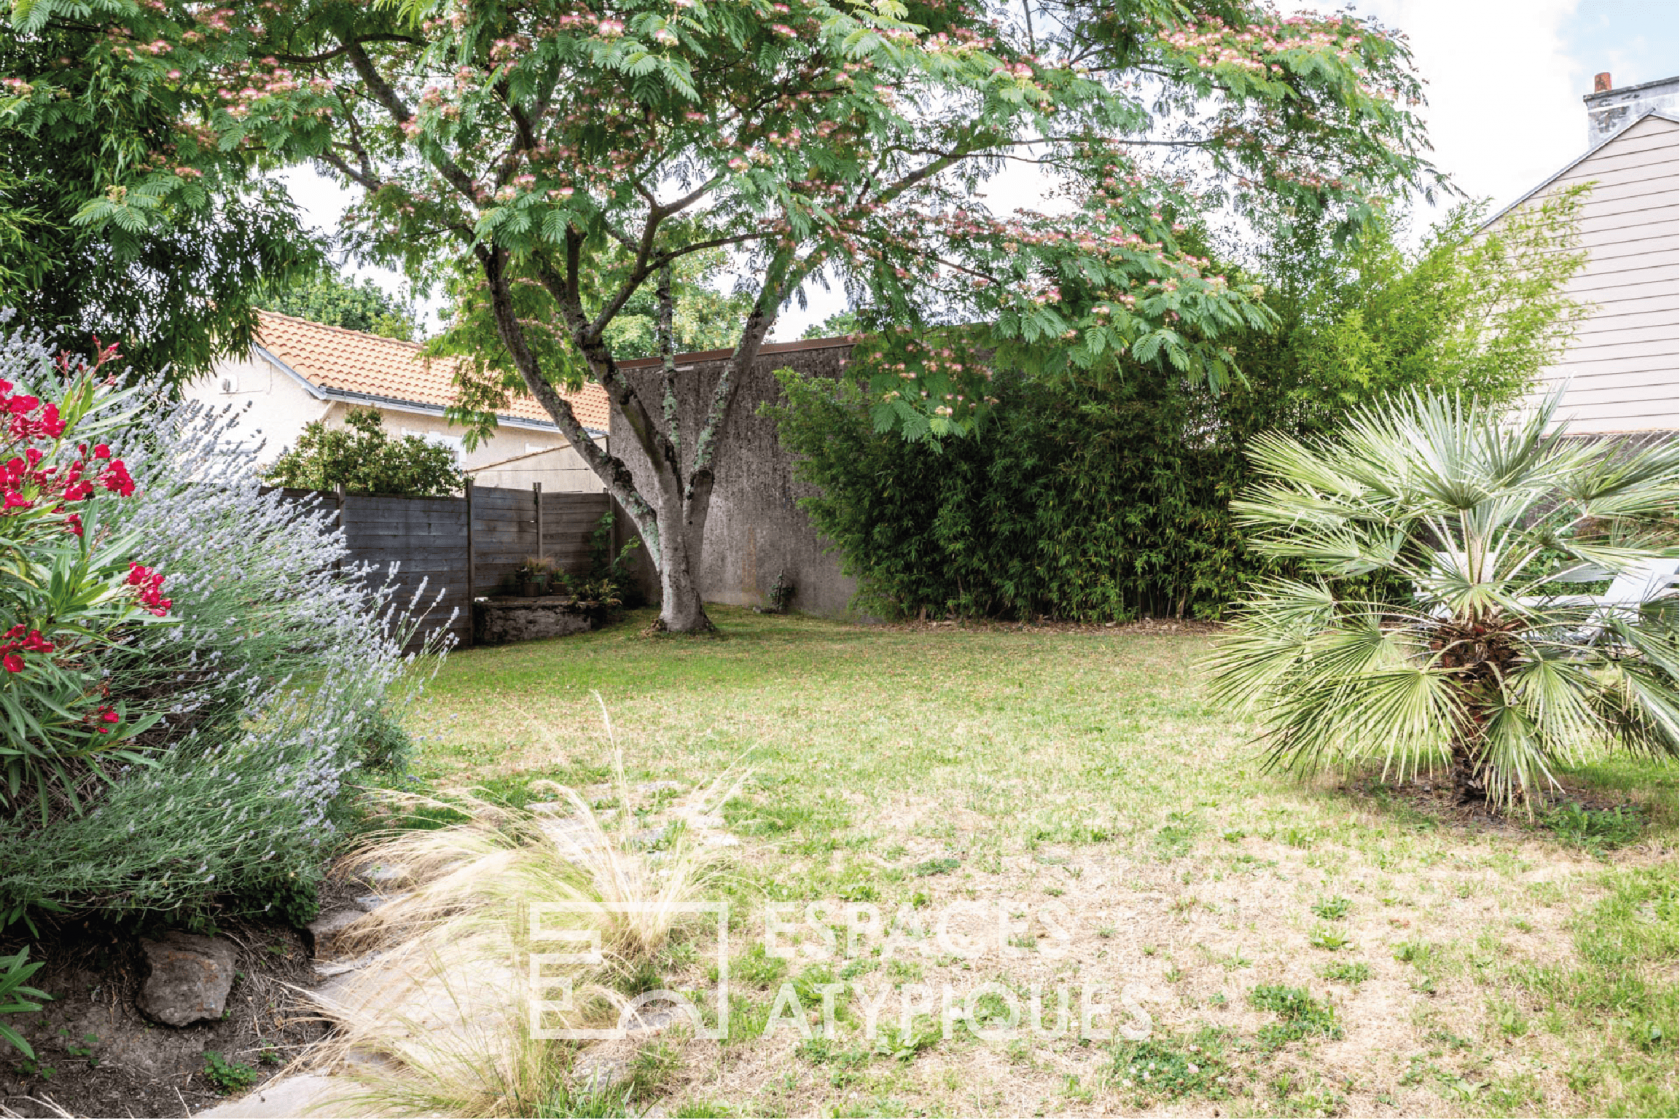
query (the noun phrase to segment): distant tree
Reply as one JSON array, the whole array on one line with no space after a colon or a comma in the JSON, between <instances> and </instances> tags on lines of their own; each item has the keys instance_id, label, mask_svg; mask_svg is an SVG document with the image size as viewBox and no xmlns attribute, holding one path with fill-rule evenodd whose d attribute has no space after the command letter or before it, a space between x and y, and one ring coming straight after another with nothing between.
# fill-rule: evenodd
<instances>
[{"instance_id":1,"label":"distant tree","mask_svg":"<svg viewBox=\"0 0 1680 1120\"><path fill-rule=\"evenodd\" d=\"M119 346L126 366L164 372L176 385L208 370L217 357L246 352L255 323L252 299L266 284L284 284L318 265L321 253L283 189L253 177L253 154L241 147L222 148L204 127L193 123L215 91L118 64L106 29L92 16L0 35L0 306L18 309L17 326L40 333L54 350L85 351L93 335Z\"/></svg>"},{"instance_id":2,"label":"distant tree","mask_svg":"<svg viewBox=\"0 0 1680 1120\"><path fill-rule=\"evenodd\" d=\"M801 336L802 339L818 339L844 336L862 329L858 313L849 309L831 315L822 322L808 326Z\"/></svg>"},{"instance_id":3,"label":"distant tree","mask_svg":"<svg viewBox=\"0 0 1680 1120\"><path fill-rule=\"evenodd\" d=\"M370 278L363 277L359 283L335 271L323 269L262 297L259 303L265 309L323 324L376 334L382 337L413 341L420 332L413 307L405 306L392 298Z\"/></svg>"},{"instance_id":4,"label":"distant tree","mask_svg":"<svg viewBox=\"0 0 1680 1120\"><path fill-rule=\"evenodd\" d=\"M294 446L283 451L265 478L272 485L328 491L342 484L351 493L375 493L418 497L451 495L461 490L464 478L451 448L411 435L395 440L385 433L381 414L374 408L352 408L346 414L344 427L329 427L324 420L309 423Z\"/></svg>"}]
</instances>

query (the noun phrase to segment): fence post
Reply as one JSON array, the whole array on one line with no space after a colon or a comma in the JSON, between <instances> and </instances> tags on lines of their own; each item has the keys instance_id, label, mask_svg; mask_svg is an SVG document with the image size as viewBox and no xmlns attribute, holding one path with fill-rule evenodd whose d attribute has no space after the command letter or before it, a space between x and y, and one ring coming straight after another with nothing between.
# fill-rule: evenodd
<instances>
[{"instance_id":1,"label":"fence post","mask_svg":"<svg viewBox=\"0 0 1680 1120\"><path fill-rule=\"evenodd\" d=\"M536 550L535 554L538 558L545 556L544 545L544 523L542 503L542 484L539 480L532 483L535 512L536 542Z\"/></svg>"},{"instance_id":2,"label":"fence post","mask_svg":"<svg viewBox=\"0 0 1680 1120\"><path fill-rule=\"evenodd\" d=\"M344 532L345 528L344 514L347 494L346 485L340 482L335 488L336 514L336 525L341 534L345 536L345 544L348 545L348 537ZM334 570L337 574L342 571L342 556L334 560Z\"/></svg>"},{"instance_id":3,"label":"fence post","mask_svg":"<svg viewBox=\"0 0 1680 1120\"><path fill-rule=\"evenodd\" d=\"M475 629L475 615L474 610L476 574L473 524L474 518L474 483L470 477L464 483L466 524L467 596L468 631L465 644L468 648L474 645Z\"/></svg>"}]
</instances>

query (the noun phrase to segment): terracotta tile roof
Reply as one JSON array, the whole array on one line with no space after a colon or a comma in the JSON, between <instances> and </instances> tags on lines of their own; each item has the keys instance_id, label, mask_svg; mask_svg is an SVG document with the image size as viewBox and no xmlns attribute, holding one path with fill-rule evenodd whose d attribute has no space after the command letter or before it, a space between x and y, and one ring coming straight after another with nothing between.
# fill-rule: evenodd
<instances>
[{"instance_id":1,"label":"terracotta tile roof","mask_svg":"<svg viewBox=\"0 0 1680 1120\"><path fill-rule=\"evenodd\" d=\"M279 313L259 311L258 341L264 348L318 388L359 394L443 408L455 402L454 365L452 359L425 359L420 354L420 345L339 327L323 325ZM598 384L587 383L577 392L563 394L571 403L578 420L586 427L606 431L609 417L608 397ZM509 418L553 424L547 413L528 393L509 397L509 404L498 413Z\"/></svg>"}]
</instances>

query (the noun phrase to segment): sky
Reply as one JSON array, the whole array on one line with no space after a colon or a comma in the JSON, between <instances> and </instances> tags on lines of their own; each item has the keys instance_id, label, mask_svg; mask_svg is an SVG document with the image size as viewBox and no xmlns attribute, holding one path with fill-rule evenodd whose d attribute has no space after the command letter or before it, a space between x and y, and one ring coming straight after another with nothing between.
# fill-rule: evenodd
<instances>
[{"instance_id":1,"label":"sky","mask_svg":"<svg viewBox=\"0 0 1680 1120\"><path fill-rule=\"evenodd\" d=\"M1352 4L1306 2L1325 12L1348 6L1408 35L1417 69L1427 83L1426 117L1436 162L1469 197L1492 199L1496 208L1517 198L1585 151L1587 123L1582 97L1593 89L1593 75L1608 70L1617 88L1680 75L1680 5L1671 0L1357 0ZM314 225L332 231L349 197L330 181L305 168L287 175L293 194ZM808 289L808 306L789 305L780 316L772 339L796 339L811 325L846 307L842 292ZM1037 188L1030 178L1002 176L987 187L988 201L998 211L1039 205ZM401 278L385 269L357 268L394 293L401 290ZM1284 0L1279 7L1289 10L1301 5ZM1433 215L1420 214L1424 226Z\"/></svg>"}]
</instances>

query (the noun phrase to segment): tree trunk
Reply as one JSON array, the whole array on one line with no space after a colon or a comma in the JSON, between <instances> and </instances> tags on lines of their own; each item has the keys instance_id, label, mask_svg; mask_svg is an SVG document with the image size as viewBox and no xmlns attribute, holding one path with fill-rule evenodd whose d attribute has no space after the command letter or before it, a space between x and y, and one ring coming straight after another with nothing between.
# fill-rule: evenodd
<instances>
[{"instance_id":1,"label":"tree trunk","mask_svg":"<svg viewBox=\"0 0 1680 1120\"><path fill-rule=\"evenodd\" d=\"M715 628L705 612L699 589L693 573L694 562L699 558L689 554L687 535L679 524L663 530L662 535L666 543L660 567L662 600L660 616L653 628L658 631L693 634L709 632Z\"/></svg>"},{"instance_id":2,"label":"tree trunk","mask_svg":"<svg viewBox=\"0 0 1680 1120\"><path fill-rule=\"evenodd\" d=\"M1478 762L1468 745L1462 742L1454 742L1451 763L1451 775L1456 795L1456 802L1462 805L1486 801L1487 794L1486 779Z\"/></svg>"}]
</instances>

